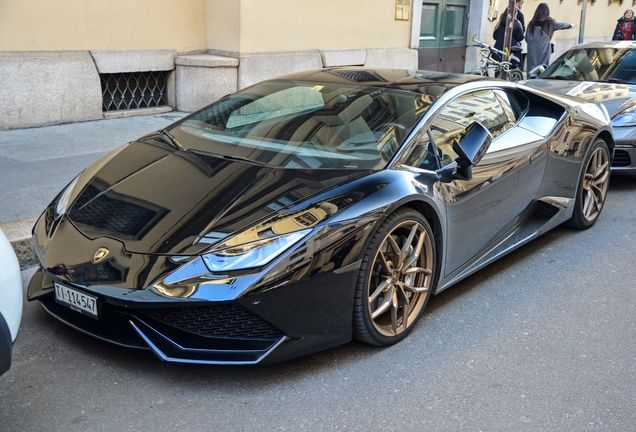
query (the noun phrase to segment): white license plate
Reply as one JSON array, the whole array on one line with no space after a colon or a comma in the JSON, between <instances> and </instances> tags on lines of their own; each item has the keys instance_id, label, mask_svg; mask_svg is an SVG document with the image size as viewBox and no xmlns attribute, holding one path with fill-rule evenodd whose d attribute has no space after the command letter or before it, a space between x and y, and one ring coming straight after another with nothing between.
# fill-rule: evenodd
<instances>
[{"instance_id":1,"label":"white license plate","mask_svg":"<svg viewBox=\"0 0 636 432\"><path fill-rule=\"evenodd\" d=\"M57 302L66 306L75 311L92 317L96 319L99 319L97 297L82 292L72 288L55 283L55 298Z\"/></svg>"}]
</instances>

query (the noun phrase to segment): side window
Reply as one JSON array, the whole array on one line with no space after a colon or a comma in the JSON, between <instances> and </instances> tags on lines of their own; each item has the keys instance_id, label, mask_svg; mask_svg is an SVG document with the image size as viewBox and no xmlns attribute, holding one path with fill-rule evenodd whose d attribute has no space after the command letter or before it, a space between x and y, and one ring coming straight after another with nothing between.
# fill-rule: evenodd
<instances>
[{"instance_id":1,"label":"side window","mask_svg":"<svg viewBox=\"0 0 636 432\"><path fill-rule=\"evenodd\" d=\"M524 116L529 106L529 101L523 94L517 91L513 91L495 90L495 93L499 99L501 105L511 124L515 124L517 122Z\"/></svg>"},{"instance_id":2,"label":"side window","mask_svg":"<svg viewBox=\"0 0 636 432\"><path fill-rule=\"evenodd\" d=\"M492 90L480 90L459 96L448 104L440 113L432 124L431 129L434 141L439 149L442 167L455 161L458 156L452 148L454 142L463 134L467 127L475 121L479 121L482 125L488 129L494 138L505 132L515 123L514 113L509 103L505 111L499 99Z\"/></svg>"},{"instance_id":3,"label":"side window","mask_svg":"<svg viewBox=\"0 0 636 432\"><path fill-rule=\"evenodd\" d=\"M408 165L421 169L425 169L433 171L438 169L438 164L428 132L427 132L422 135L410 154L405 163Z\"/></svg>"},{"instance_id":4,"label":"side window","mask_svg":"<svg viewBox=\"0 0 636 432\"><path fill-rule=\"evenodd\" d=\"M458 138L460 134L464 132L465 127L450 122L442 121L439 118L432 124L431 131L435 145L436 144L440 158L441 167L444 167L454 162L458 156L453 149L453 144Z\"/></svg>"}]
</instances>

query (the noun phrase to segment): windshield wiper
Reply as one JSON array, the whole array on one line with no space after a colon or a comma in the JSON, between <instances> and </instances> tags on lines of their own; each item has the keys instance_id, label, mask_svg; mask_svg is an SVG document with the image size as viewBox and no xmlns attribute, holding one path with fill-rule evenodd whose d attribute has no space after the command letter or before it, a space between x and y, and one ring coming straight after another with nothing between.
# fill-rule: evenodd
<instances>
[{"instance_id":1,"label":"windshield wiper","mask_svg":"<svg viewBox=\"0 0 636 432\"><path fill-rule=\"evenodd\" d=\"M603 80L599 80L599 82L617 83L626 84L636 84L636 82L632 82L628 80L615 78L608 78L610 79Z\"/></svg>"},{"instance_id":2,"label":"windshield wiper","mask_svg":"<svg viewBox=\"0 0 636 432\"><path fill-rule=\"evenodd\" d=\"M580 81L582 80L573 79L572 76L564 76L557 75L553 76L539 77L539 79L548 79L559 80L576 81Z\"/></svg>"},{"instance_id":3,"label":"windshield wiper","mask_svg":"<svg viewBox=\"0 0 636 432\"><path fill-rule=\"evenodd\" d=\"M275 166L261 161L250 159L245 157L232 155L221 154L207 151L187 149L182 149L187 152L191 152L196 154L207 155L214 157L216 157L227 160L243 162L256 165L270 167L277 167Z\"/></svg>"},{"instance_id":4,"label":"windshield wiper","mask_svg":"<svg viewBox=\"0 0 636 432\"><path fill-rule=\"evenodd\" d=\"M214 154L217 155L223 158L223 159L237 161L245 162L260 165L267 165L267 164L244 157L232 155L218 154Z\"/></svg>"},{"instance_id":5,"label":"windshield wiper","mask_svg":"<svg viewBox=\"0 0 636 432\"><path fill-rule=\"evenodd\" d=\"M178 142L166 129L163 129L158 131L159 135L164 138L164 140L175 147L180 150L183 150L183 148Z\"/></svg>"}]
</instances>

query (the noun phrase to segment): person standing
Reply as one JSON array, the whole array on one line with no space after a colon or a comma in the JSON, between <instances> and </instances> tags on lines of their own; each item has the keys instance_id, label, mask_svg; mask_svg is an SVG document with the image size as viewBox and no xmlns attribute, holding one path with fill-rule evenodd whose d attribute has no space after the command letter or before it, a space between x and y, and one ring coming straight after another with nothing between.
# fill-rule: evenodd
<instances>
[{"instance_id":1,"label":"person standing","mask_svg":"<svg viewBox=\"0 0 636 432\"><path fill-rule=\"evenodd\" d=\"M525 20L523 12L521 10L524 0L516 0L516 18L520 23L522 27L524 34L526 30L525 21Z\"/></svg>"},{"instance_id":2,"label":"person standing","mask_svg":"<svg viewBox=\"0 0 636 432\"><path fill-rule=\"evenodd\" d=\"M636 25L634 22L634 13L633 9L627 9L624 14L618 21L613 35L612 40L636 40Z\"/></svg>"},{"instance_id":3,"label":"person standing","mask_svg":"<svg viewBox=\"0 0 636 432\"><path fill-rule=\"evenodd\" d=\"M524 31L521 23L517 18L514 22L510 47L510 52L518 56L522 50L521 42L524 38ZM500 17L499 21L493 33L493 37L495 40L494 49L503 50L505 32L506 28L506 20L507 12L504 12ZM493 54L493 58L498 61L501 61L501 56L497 54ZM517 17L519 16L517 10Z\"/></svg>"},{"instance_id":4,"label":"person standing","mask_svg":"<svg viewBox=\"0 0 636 432\"><path fill-rule=\"evenodd\" d=\"M575 28L574 24L559 22L550 17L549 6L545 3L540 3L537 8L532 19L529 23L526 32L525 37L527 45L527 70L530 71L537 66L544 64L548 65L550 61L550 57L553 51L551 40L553 35L556 30L568 29Z\"/></svg>"}]
</instances>

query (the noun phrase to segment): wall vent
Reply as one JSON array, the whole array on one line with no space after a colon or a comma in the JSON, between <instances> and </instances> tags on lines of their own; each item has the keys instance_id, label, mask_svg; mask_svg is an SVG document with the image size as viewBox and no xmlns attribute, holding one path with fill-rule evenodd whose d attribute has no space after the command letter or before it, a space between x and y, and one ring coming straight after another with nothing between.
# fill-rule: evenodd
<instances>
[{"instance_id":1,"label":"wall vent","mask_svg":"<svg viewBox=\"0 0 636 432\"><path fill-rule=\"evenodd\" d=\"M119 73L107 74L100 74L101 88L102 86L103 105L102 107L104 112L147 108L163 106L167 106L166 96L167 78L169 71L151 71L149 72Z\"/></svg>"}]
</instances>

